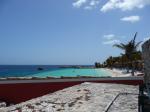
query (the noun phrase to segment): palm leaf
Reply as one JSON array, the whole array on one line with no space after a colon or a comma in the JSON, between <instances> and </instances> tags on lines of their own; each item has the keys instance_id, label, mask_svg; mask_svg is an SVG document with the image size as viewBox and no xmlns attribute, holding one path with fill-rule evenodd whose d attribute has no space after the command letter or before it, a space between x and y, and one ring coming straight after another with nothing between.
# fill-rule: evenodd
<instances>
[{"instance_id":1,"label":"palm leaf","mask_svg":"<svg viewBox=\"0 0 150 112\"><path fill-rule=\"evenodd\" d=\"M133 43L135 43L135 40L137 36L137 32L136 32L133 39Z\"/></svg>"},{"instance_id":2,"label":"palm leaf","mask_svg":"<svg viewBox=\"0 0 150 112\"><path fill-rule=\"evenodd\" d=\"M135 49L136 48L143 42L141 41L139 42L135 45Z\"/></svg>"},{"instance_id":3,"label":"palm leaf","mask_svg":"<svg viewBox=\"0 0 150 112\"><path fill-rule=\"evenodd\" d=\"M126 45L122 43L118 44L115 44L112 46L125 50Z\"/></svg>"}]
</instances>

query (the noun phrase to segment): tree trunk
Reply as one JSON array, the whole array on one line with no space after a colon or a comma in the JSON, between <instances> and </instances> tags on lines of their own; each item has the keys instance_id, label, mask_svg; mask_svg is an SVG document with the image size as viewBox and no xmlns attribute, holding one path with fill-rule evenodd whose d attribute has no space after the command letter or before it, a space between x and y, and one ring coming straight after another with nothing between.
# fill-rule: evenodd
<instances>
[{"instance_id":1,"label":"tree trunk","mask_svg":"<svg viewBox=\"0 0 150 112\"><path fill-rule=\"evenodd\" d=\"M132 76L134 76L134 68L132 68Z\"/></svg>"},{"instance_id":2,"label":"tree trunk","mask_svg":"<svg viewBox=\"0 0 150 112\"><path fill-rule=\"evenodd\" d=\"M132 67L132 73L131 71L133 77L134 75L134 68L133 61L131 61Z\"/></svg>"},{"instance_id":3,"label":"tree trunk","mask_svg":"<svg viewBox=\"0 0 150 112\"><path fill-rule=\"evenodd\" d=\"M129 67L127 67L127 73L129 73Z\"/></svg>"},{"instance_id":4,"label":"tree trunk","mask_svg":"<svg viewBox=\"0 0 150 112\"><path fill-rule=\"evenodd\" d=\"M130 66L129 68L130 64L129 61L126 65L127 69L127 73L129 73L129 70Z\"/></svg>"}]
</instances>

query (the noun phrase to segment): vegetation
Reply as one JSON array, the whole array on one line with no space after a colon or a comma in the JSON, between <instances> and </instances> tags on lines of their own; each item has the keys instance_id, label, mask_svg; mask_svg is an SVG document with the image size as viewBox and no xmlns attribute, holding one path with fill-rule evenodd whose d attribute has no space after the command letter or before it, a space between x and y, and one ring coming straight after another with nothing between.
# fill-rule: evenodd
<instances>
[{"instance_id":1,"label":"vegetation","mask_svg":"<svg viewBox=\"0 0 150 112\"><path fill-rule=\"evenodd\" d=\"M126 68L128 73L130 68L131 70L132 68L132 75L134 75L134 71L137 70L142 70L143 67L142 62L142 55L141 51L138 50L138 48L141 42L136 43L136 40L135 42L137 35L137 33L135 33L134 38L127 43L126 44L122 43L113 45L113 46L118 48L122 50L123 50L124 53L119 56L115 57L109 56L111 57L108 57L104 63L99 65L101 67L108 67L112 69L113 67L118 68ZM96 65L98 64L94 64ZM99 66L95 66L97 67Z\"/></svg>"},{"instance_id":2,"label":"vegetation","mask_svg":"<svg viewBox=\"0 0 150 112\"><path fill-rule=\"evenodd\" d=\"M136 43L135 41L137 36L137 32L136 32L133 39L126 44L122 43L118 44L116 44L113 46L121 49L124 51L124 54L123 54L131 65L132 71L132 75L134 75L134 68L133 64L135 63L132 63L136 61L136 58L140 57L138 55L140 51L137 51L138 48L141 42Z\"/></svg>"},{"instance_id":3,"label":"vegetation","mask_svg":"<svg viewBox=\"0 0 150 112\"><path fill-rule=\"evenodd\" d=\"M95 67L97 68L101 68L102 66L99 62L95 62Z\"/></svg>"}]
</instances>

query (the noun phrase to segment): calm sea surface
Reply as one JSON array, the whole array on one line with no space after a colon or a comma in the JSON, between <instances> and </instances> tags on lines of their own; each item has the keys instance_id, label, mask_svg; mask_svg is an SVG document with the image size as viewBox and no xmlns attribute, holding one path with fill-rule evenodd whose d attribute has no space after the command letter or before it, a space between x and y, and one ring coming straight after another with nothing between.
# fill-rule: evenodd
<instances>
[{"instance_id":1,"label":"calm sea surface","mask_svg":"<svg viewBox=\"0 0 150 112\"><path fill-rule=\"evenodd\" d=\"M64 76L68 77L85 76L101 77L108 76L112 76L110 75L112 74L107 71L103 69L99 69L85 68L80 68L82 69L76 68L60 68L63 66L53 65L0 65L0 77L30 77L34 76L41 77L59 77ZM43 68L43 70L40 70L39 72L38 68ZM89 65L84 65L87 66Z\"/></svg>"}]
</instances>

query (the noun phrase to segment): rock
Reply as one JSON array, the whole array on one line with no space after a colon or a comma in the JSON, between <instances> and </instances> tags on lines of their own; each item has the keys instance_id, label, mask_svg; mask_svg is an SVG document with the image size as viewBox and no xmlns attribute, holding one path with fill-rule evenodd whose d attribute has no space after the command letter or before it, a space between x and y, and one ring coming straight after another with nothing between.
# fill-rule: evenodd
<instances>
[{"instance_id":1,"label":"rock","mask_svg":"<svg viewBox=\"0 0 150 112\"><path fill-rule=\"evenodd\" d=\"M6 107L6 103L4 102L0 102L0 108Z\"/></svg>"},{"instance_id":2,"label":"rock","mask_svg":"<svg viewBox=\"0 0 150 112\"><path fill-rule=\"evenodd\" d=\"M40 71L43 70L45 70L41 67L40 67L36 69Z\"/></svg>"}]
</instances>

